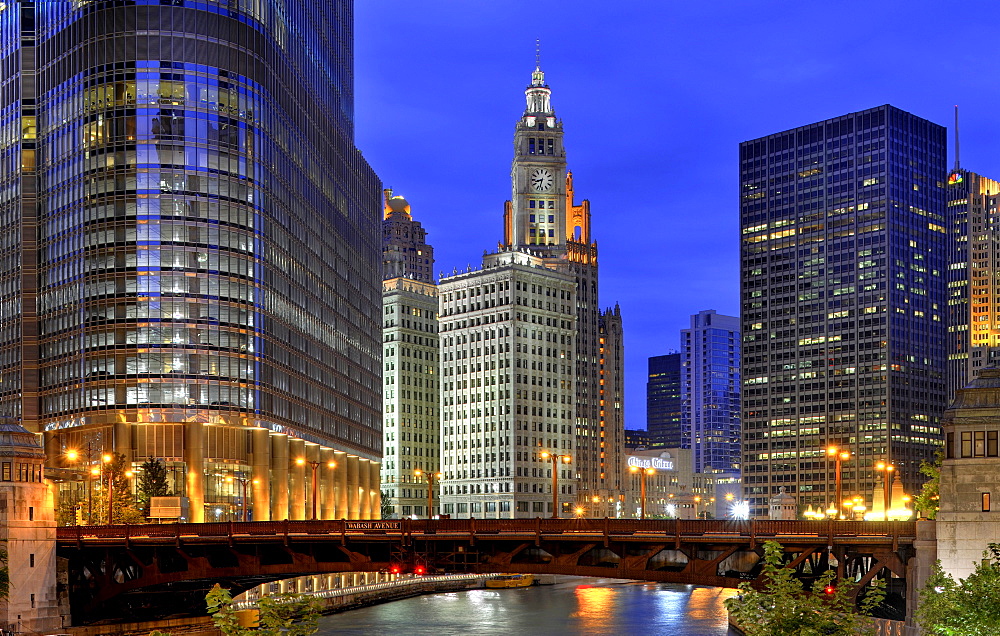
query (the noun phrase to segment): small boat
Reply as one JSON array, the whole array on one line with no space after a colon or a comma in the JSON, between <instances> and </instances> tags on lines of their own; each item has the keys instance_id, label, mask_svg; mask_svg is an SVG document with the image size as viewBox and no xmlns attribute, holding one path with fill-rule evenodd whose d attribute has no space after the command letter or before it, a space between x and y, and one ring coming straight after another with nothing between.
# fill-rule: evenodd
<instances>
[{"instance_id":1,"label":"small boat","mask_svg":"<svg viewBox=\"0 0 1000 636\"><path fill-rule=\"evenodd\" d=\"M528 587L534 584L535 580L533 574L511 574L507 575L496 575L485 580L485 588L501 589L499 588L515 588Z\"/></svg>"}]
</instances>

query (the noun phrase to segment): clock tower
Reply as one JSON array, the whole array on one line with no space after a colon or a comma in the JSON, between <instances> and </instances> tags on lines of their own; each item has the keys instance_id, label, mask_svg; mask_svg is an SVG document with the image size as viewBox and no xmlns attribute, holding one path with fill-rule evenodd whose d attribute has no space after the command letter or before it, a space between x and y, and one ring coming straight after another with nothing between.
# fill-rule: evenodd
<instances>
[{"instance_id":1,"label":"clock tower","mask_svg":"<svg viewBox=\"0 0 1000 636\"><path fill-rule=\"evenodd\" d=\"M525 91L526 108L515 129L514 144L514 157L511 170L512 196L505 209L505 247L526 247L545 257L560 257L566 254L567 240L589 244L589 202L577 207L573 204L571 174L567 172L565 151L563 144L563 123L556 117L550 101L551 91L540 68L536 66L530 84Z\"/></svg>"}]
</instances>

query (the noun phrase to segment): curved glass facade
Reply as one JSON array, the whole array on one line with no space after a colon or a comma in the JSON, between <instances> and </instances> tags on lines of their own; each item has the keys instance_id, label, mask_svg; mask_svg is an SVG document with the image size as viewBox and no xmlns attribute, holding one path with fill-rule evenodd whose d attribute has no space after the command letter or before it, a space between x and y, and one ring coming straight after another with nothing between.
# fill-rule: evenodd
<instances>
[{"instance_id":1,"label":"curved glass facade","mask_svg":"<svg viewBox=\"0 0 1000 636\"><path fill-rule=\"evenodd\" d=\"M380 301L380 188L377 178L353 145L351 2L244 0L224 2L40 2L36 15L39 161L38 244L39 412L51 452L90 445L125 453L136 465L150 458L164 458L175 472L174 490L191 498L191 520L232 514L243 498L236 478L260 478L251 501L254 518L301 518L309 507L308 462L323 462L318 516L370 516L378 484L364 477L381 454L379 317ZM353 465L361 495L347 485ZM327 470L328 455L340 468Z\"/></svg>"}]
</instances>

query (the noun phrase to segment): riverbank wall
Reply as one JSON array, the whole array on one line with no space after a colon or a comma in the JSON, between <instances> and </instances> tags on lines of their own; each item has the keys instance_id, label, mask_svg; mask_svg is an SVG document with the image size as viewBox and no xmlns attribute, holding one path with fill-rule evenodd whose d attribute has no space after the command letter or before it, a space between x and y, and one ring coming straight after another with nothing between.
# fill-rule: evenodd
<instances>
[{"instance_id":1,"label":"riverbank wall","mask_svg":"<svg viewBox=\"0 0 1000 636\"><path fill-rule=\"evenodd\" d=\"M322 614L332 614L353 609L425 594L459 591L484 587L484 575L468 574L415 577L346 588L312 593L323 605ZM214 627L210 618L206 617L171 619L158 621L86 626L65 628L59 633L69 636L147 636L156 630L176 636L221 636L221 632ZM255 601L240 601L234 603L234 609L243 610L255 608Z\"/></svg>"}]
</instances>

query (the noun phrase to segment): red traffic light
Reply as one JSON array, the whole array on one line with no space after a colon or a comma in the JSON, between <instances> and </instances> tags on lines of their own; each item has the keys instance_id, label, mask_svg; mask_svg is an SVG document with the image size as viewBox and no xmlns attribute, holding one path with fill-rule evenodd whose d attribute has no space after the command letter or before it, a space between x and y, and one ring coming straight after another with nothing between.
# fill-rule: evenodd
<instances>
[{"instance_id":1,"label":"red traffic light","mask_svg":"<svg viewBox=\"0 0 1000 636\"><path fill-rule=\"evenodd\" d=\"M390 573L393 574L400 574L402 570L402 568L398 565L392 565L390 569Z\"/></svg>"},{"instance_id":2,"label":"red traffic light","mask_svg":"<svg viewBox=\"0 0 1000 636\"><path fill-rule=\"evenodd\" d=\"M835 592L835 587L831 585L827 585L824 589L824 593L827 595L833 595Z\"/></svg>"},{"instance_id":3,"label":"red traffic light","mask_svg":"<svg viewBox=\"0 0 1000 636\"><path fill-rule=\"evenodd\" d=\"M425 574L425 570L424 566L417 565L414 569L414 574L418 575L422 575Z\"/></svg>"}]
</instances>

